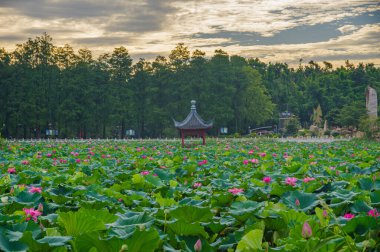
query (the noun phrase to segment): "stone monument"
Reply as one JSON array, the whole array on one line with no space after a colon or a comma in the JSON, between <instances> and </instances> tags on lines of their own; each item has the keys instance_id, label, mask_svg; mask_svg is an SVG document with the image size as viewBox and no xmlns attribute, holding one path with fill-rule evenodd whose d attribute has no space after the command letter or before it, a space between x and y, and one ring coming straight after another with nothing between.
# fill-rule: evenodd
<instances>
[{"instance_id":1,"label":"stone monument","mask_svg":"<svg viewBox=\"0 0 380 252\"><path fill-rule=\"evenodd\" d=\"M377 94L376 90L368 86L366 90L366 108L368 112L367 112L370 118L375 118L376 120L377 116L378 110L377 111L378 103L377 98Z\"/></svg>"}]
</instances>

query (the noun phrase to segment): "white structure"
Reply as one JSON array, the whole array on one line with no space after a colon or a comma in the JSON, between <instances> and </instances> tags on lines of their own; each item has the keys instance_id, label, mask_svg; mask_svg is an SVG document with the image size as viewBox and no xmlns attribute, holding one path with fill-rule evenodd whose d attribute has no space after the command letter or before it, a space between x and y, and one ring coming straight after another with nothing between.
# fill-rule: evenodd
<instances>
[{"instance_id":1,"label":"white structure","mask_svg":"<svg viewBox=\"0 0 380 252\"><path fill-rule=\"evenodd\" d=\"M369 117L373 118L377 118L378 111L377 106L378 108L377 94L376 90L368 86L366 90L366 108L368 112Z\"/></svg>"}]
</instances>

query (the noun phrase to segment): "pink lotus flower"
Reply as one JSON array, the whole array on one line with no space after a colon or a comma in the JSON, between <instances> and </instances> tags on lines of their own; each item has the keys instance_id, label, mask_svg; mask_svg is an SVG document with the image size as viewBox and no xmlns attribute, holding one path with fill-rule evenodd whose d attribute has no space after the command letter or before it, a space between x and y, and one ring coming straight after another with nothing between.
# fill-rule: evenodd
<instances>
[{"instance_id":1,"label":"pink lotus flower","mask_svg":"<svg viewBox=\"0 0 380 252\"><path fill-rule=\"evenodd\" d=\"M202 244L200 239L198 239L194 245L194 249L196 252L200 252L202 249Z\"/></svg>"},{"instance_id":2,"label":"pink lotus flower","mask_svg":"<svg viewBox=\"0 0 380 252\"><path fill-rule=\"evenodd\" d=\"M306 239L310 238L312 235L312 229L308 222L306 220L303 225L302 232L302 237Z\"/></svg>"},{"instance_id":3,"label":"pink lotus flower","mask_svg":"<svg viewBox=\"0 0 380 252\"><path fill-rule=\"evenodd\" d=\"M147 175L151 173L148 171L143 171L139 174L143 175Z\"/></svg>"},{"instance_id":4,"label":"pink lotus flower","mask_svg":"<svg viewBox=\"0 0 380 252\"><path fill-rule=\"evenodd\" d=\"M137 146L136 151L140 152L141 150L142 149L138 147Z\"/></svg>"},{"instance_id":5,"label":"pink lotus flower","mask_svg":"<svg viewBox=\"0 0 380 252\"><path fill-rule=\"evenodd\" d=\"M197 188L202 186L202 183L198 182L197 182L192 185L194 186L192 187Z\"/></svg>"},{"instance_id":6,"label":"pink lotus flower","mask_svg":"<svg viewBox=\"0 0 380 252\"><path fill-rule=\"evenodd\" d=\"M146 159L148 157L146 155L142 155L141 157L142 159Z\"/></svg>"},{"instance_id":7,"label":"pink lotus flower","mask_svg":"<svg viewBox=\"0 0 380 252\"><path fill-rule=\"evenodd\" d=\"M355 217L355 215L350 213L348 213L343 216L345 219L351 219Z\"/></svg>"},{"instance_id":8,"label":"pink lotus flower","mask_svg":"<svg viewBox=\"0 0 380 252\"><path fill-rule=\"evenodd\" d=\"M275 153L272 154L273 157L277 157L277 154Z\"/></svg>"},{"instance_id":9,"label":"pink lotus flower","mask_svg":"<svg viewBox=\"0 0 380 252\"><path fill-rule=\"evenodd\" d=\"M264 177L263 180L263 182L269 184L271 181L271 177Z\"/></svg>"},{"instance_id":10,"label":"pink lotus flower","mask_svg":"<svg viewBox=\"0 0 380 252\"><path fill-rule=\"evenodd\" d=\"M309 155L309 158L312 159L314 158L314 155Z\"/></svg>"},{"instance_id":11,"label":"pink lotus flower","mask_svg":"<svg viewBox=\"0 0 380 252\"><path fill-rule=\"evenodd\" d=\"M198 163L199 166L209 163L208 162L207 160L203 160L199 162Z\"/></svg>"},{"instance_id":12,"label":"pink lotus flower","mask_svg":"<svg viewBox=\"0 0 380 252\"><path fill-rule=\"evenodd\" d=\"M37 222L37 217L43 214L38 210L34 210L34 208L29 208L31 209L25 208L23 208L23 210L26 216L26 221L29 221L31 218L35 221L33 222Z\"/></svg>"},{"instance_id":13,"label":"pink lotus flower","mask_svg":"<svg viewBox=\"0 0 380 252\"><path fill-rule=\"evenodd\" d=\"M247 165L249 162L249 160L244 160L243 163L245 165Z\"/></svg>"},{"instance_id":14,"label":"pink lotus flower","mask_svg":"<svg viewBox=\"0 0 380 252\"><path fill-rule=\"evenodd\" d=\"M24 165L28 165L29 163L29 161L25 160L24 159L21 163Z\"/></svg>"},{"instance_id":15,"label":"pink lotus flower","mask_svg":"<svg viewBox=\"0 0 380 252\"><path fill-rule=\"evenodd\" d=\"M7 169L7 171L9 174L13 174L16 173L16 169L13 167L11 167Z\"/></svg>"},{"instance_id":16,"label":"pink lotus flower","mask_svg":"<svg viewBox=\"0 0 380 252\"><path fill-rule=\"evenodd\" d=\"M266 155L266 153L262 152L264 153L260 153L258 154L262 157L265 157Z\"/></svg>"},{"instance_id":17,"label":"pink lotus flower","mask_svg":"<svg viewBox=\"0 0 380 252\"><path fill-rule=\"evenodd\" d=\"M31 186L29 190L27 190L31 193L42 193L42 188L41 187L37 187Z\"/></svg>"},{"instance_id":18,"label":"pink lotus flower","mask_svg":"<svg viewBox=\"0 0 380 252\"><path fill-rule=\"evenodd\" d=\"M81 161L81 159L76 159L75 161L76 163L80 163Z\"/></svg>"},{"instance_id":19,"label":"pink lotus flower","mask_svg":"<svg viewBox=\"0 0 380 252\"><path fill-rule=\"evenodd\" d=\"M380 213L376 210L378 209L372 209L370 210L369 210L367 214L369 215L367 216L371 216L376 217L380 216Z\"/></svg>"},{"instance_id":20,"label":"pink lotus flower","mask_svg":"<svg viewBox=\"0 0 380 252\"><path fill-rule=\"evenodd\" d=\"M314 161L315 162L310 162L310 165L314 165L318 163Z\"/></svg>"},{"instance_id":21,"label":"pink lotus flower","mask_svg":"<svg viewBox=\"0 0 380 252\"><path fill-rule=\"evenodd\" d=\"M297 182L297 178L293 177L287 177L285 181L285 183L294 187L296 184L295 183Z\"/></svg>"},{"instance_id":22,"label":"pink lotus flower","mask_svg":"<svg viewBox=\"0 0 380 252\"><path fill-rule=\"evenodd\" d=\"M254 150L251 150L247 153L249 154L253 154L254 152Z\"/></svg>"},{"instance_id":23,"label":"pink lotus flower","mask_svg":"<svg viewBox=\"0 0 380 252\"><path fill-rule=\"evenodd\" d=\"M255 164L259 163L259 160L257 159L252 159L251 162Z\"/></svg>"},{"instance_id":24,"label":"pink lotus flower","mask_svg":"<svg viewBox=\"0 0 380 252\"><path fill-rule=\"evenodd\" d=\"M230 192L234 195L244 192L244 190L243 189L235 188L231 188L233 189L228 189L228 192Z\"/></svg>"},{"instance_id":25,"label":"pink lotus flower","mask_svg":"<svg viewBox=\"0 0 380 252\"><path fill-rule=\"evenodd\" d=\"M304 183L309 183L307 182L311 181L315 180L315 178L305 177L303 180Z\"/></svg>"}]
</instances>

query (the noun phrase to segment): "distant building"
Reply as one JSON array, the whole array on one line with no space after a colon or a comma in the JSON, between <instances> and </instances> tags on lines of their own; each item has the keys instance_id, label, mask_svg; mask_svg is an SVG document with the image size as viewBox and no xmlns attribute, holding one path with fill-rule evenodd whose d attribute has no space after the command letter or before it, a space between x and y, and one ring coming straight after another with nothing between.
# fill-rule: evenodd
<instances>
[{"instance_id":1,"label":"distant building","mask_svg":"<svg viewBox=\"0 0 380 252\"><path fill-rule=\"evenodd\" d=\"M288 121L292 118L293 114L287 111L279 113L279 118L278 131L285 131Z\"/></svg>"}]
</instances>

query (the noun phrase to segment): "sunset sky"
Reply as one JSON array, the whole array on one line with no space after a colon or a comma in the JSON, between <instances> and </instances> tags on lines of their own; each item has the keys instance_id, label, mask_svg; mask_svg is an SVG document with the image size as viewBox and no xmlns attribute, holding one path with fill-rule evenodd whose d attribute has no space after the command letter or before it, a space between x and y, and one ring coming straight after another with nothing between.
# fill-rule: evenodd
<instances>
[{"instance_id":1,"label":"sunset sky","mask_svg":"<svg viewBox=\"0 0 380 252\"><path fill-rule=\"evenodd\" d=\"M188 0L184 1L166 0L85 0L80 1L58 0L0 0L0 46L9 51L14 49L16 44L41 35L45 31L52 37L55 45L61 46L67 43L76 49L89 48L96 56L106 52L112 52L114 47L125 46L134 59L143 58L150 60L159 55L167 56L177 43L183 42L191 50L199 49L206 52L206 56L212 56L215 49L221 49L232 55L236 54L241 56L258 58L266 62L285 62L296 65L302 57L304 63L313 60L319 62L328 61L339 65L348 59L354 63L361 62L373 62L380 67L380 1L350 0L200 0Z\"/></svg>"}]
</instances>

